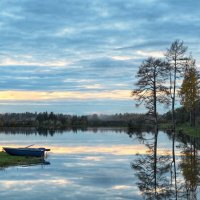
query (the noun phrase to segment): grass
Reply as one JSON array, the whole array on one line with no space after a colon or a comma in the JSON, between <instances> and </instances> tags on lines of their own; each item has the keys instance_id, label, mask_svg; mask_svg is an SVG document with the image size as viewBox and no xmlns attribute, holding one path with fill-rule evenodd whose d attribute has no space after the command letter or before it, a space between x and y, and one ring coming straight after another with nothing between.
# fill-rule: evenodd
<instances>
[{"instance_id":1,"label":"grass","mask_svg":"<svg viewBox=\"0 0 200 200\"><path fill-rule=\"evenodd\" d=\"M184 134L196 137L200 137L200 126L192 127L188 124L182 124L180 125L176 125L176 131L178 132L182 132ZM170 130L172 126L172 125L168 123L162 123L164 124L160 124L159 127L162 130Z\"/></svg>"},{"instance_id":2,"label":"grass","mask_svg":"<svg viewBox=\"0 0 200 200\"><path fill-rule=\"evenodd\" d=\"M181 125L177 126L177 131L180 131L185 134L196 137L200 137L200 127L196 126L198 127L192 127L188 125Z\"/></svg>"},{"instance_id":3,"label":"grass","mask_svg":"<svg viewBox=\"0 0 200 200\"><path fill-rule=\"evenodd\" d=\"M4 152L0 152L0 168L3 168L13 166L18 166L29 165L38 164L43 162L43 158L33 157L17 156L10 155Z\"/></svg>"},{"instance_id":4,"label":"grass","mask_svg":"<svg viewBox=\"0 0 200 200\"><path fill-rule=\"evenodd\" d=\"M159 129L163 130L164 129L170 129L171 125L170 123L163 123L159 124Z\"/></svg>"}]
</instances>

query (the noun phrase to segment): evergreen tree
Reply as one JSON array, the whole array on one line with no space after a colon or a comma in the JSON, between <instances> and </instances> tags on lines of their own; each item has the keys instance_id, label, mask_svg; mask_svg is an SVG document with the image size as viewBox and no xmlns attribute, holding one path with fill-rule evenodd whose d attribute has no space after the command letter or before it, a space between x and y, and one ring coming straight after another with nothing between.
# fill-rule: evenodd
<instances>
[{"instance_id":1,"label":"evergreen tree","mask_svg":"<svg viewBox=\"0 0 200 200\"><path fill-rule=\"evenodd\" d=\"M166 80L168 76L168 67L167 63L159 59L157 59L150 57L145 60L141 65L137 73L136 78L139 79L136 84L137 87L138 88L132 91L132 96L134 96L139 103L135 105L139 106L144 103L150 115L151 113L154 118L154 121L156 126L158 125L157 108L157 103L168 103L168 99L167 96L169 93L166 86L164 85Z\"/></svg>"}]
</instances>

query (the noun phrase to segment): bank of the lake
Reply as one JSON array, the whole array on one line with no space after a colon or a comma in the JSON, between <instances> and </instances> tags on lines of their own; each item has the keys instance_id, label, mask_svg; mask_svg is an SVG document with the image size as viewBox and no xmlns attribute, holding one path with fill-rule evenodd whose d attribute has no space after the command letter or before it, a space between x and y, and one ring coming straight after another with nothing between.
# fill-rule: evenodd
<instances>
[{"instance_id":1,"label":"bank of the lake","mask_svg":"<svg viewBox=\"0 0 200 200\"><path fill-rule=\"evenodd\" d=\"M4 152L0 152L0 168L3 168L12 166L16 166L21 165L19 166L25 165L29 165L38 164L43 162L43 158L32 157L20 156L13 156L8 154Z\"/></svg>"},{"instance_id":2,"label":"bank of the lake","mask_svg":"<svg viewBox=\"0 0 200 200\"><path fill-rule=\"evenodd\" d=\"M199 187L200 183L199 176L199 171L200 165L199 158L200 142L194 138L184 134L176 134L176 138L169 132L159 131L157 135L153 132L141 132L136 131L131 134L122 129L99 128L84 131L78 130L75 132L71 130L49 134L36 133L32 130L23 132L0 132L0 147L7 146L13 146L17 147L24 146L28 144L34 144L47 147L51 149L47 160L52 164L46 166L42 165L33 165L26 167L11 167L0 169L0 199L26 200L28 196L29 200L42 199L47 199L51 200L58 199L97 199L95 200L108 199L121 199L125 200L132 199L136 200L149 199L157 199L163 197L163 199L176 199L176 191L180 199L186 200L188 194L194 194L195 199L200 199ZM175 167L171 167L173 155L175 159ZM180 190L175 191L175 181ZM177 174L177 180L171 174ZM192 185L187 186L190 182Z\"/></svg>"},{"instance_id":3,"label":"bank of the lake","mask_svg":"<svg viewBox=\"0 0 200 200\"><path fill-rule=\"evenodd\" d=\"M199 126L195 127L192 127L188 125L179 125L178 127L177 125L177 130L182 133L188 135L195 137L200 137L200 127Z\"/></svg>"}]
</instances>

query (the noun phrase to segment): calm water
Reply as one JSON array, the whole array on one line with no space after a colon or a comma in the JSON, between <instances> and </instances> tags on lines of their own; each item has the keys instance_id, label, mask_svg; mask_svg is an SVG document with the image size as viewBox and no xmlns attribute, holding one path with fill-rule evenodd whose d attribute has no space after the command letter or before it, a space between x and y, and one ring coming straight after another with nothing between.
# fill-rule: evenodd
<instances>
[{"instance_id":1,"label":"calm water","mask_svg":"<svg viewBox=\"0 0 200 200\"><path fill-rule=\"evenodd\" d=\"M15 134L0 132L0 146L27 146L31 144L52 148L46 159L52 164L46 165L12 167L0 170L0 199L32 200L41 199L56 200L73 199L96 199L105 200L132 199L136 200L145 199L200 199L199 192L199 157L198 155L199 143L197 139L186 137L181 137L175 138L162 132L157 135L149 133L134 133L130 136L125 131L100 129L96 131L91 130L74 132L70 131L42 135L36 132L31 134L22 132ZM172 149L174 140L174 151Z\"/></svg>"}]
</instances>

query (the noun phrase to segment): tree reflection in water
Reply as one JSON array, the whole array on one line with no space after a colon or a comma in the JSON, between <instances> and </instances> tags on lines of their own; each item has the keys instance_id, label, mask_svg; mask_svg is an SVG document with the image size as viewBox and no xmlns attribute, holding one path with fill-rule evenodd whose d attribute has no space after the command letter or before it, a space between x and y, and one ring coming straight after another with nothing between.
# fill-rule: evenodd
<instances>
[{"instance_id":1,"label":"tree reflection in water","mask_svg":"<svg viewBox=\"0 0 200 200\"><path fill-rule=\"evenodd\" d=\"M190 138L190 140L191 140L189 144L184 144L182 147L182 153L181 157L180 168L184 178L184 183L182 187L183 192L182 197L189 200L196 200L197 198L197 186L199 185L200 181L200 171L199 173L200 168L200 164L197 147L196 146L196 139L194 138Z\"/></svg>"},{"instance_id":2,"label":"tree reflection in water","mask_svg":"<svg viewBox=\"0 0 200 200\"><path fill-rule=\"evenodd\" d=\"M133 135L143 143L144 143L147 148L147 153L144 155L138 154L136 159L131 163L131 167L132 167L138 179L137 185L144 199L150 200L157 199L155 200L174 199L178 199L197 200L197 188L200 182L200 171L199 173L200 165L199 158L197 148L196 139L188 137L180 137L176 138L174 134L171 135L172 145L172 156L167 152L161 154L163 155L158 154L158 132L151 134L151 138L149 138L149 134L143 134L139 136L139 134ZM175 140L179 140L180 145L179 145L181 156L175 154Z\"/></svg>"}]
</instances>

